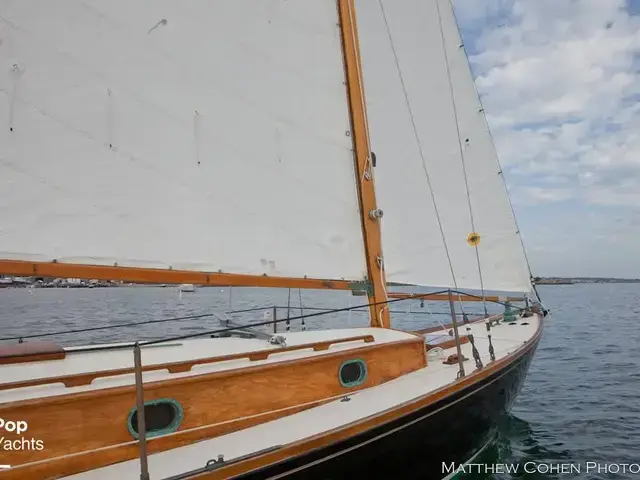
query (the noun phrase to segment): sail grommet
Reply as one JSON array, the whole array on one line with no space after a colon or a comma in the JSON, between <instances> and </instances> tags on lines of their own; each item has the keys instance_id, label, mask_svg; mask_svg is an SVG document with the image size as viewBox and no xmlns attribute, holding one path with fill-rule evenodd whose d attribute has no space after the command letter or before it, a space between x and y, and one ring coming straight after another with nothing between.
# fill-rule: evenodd
<instances>
[{"instance_id":1,"label":"sail grommet","mask_svg":"<svg viewBox=\"0 0 640 480\"><path fill-rule=\"evenodd\" d=\"M380 209L374 209L369 212L369 215L371 219L375 220L379 219L383 217L383 211Z\"/></svg>"}]
</instances>

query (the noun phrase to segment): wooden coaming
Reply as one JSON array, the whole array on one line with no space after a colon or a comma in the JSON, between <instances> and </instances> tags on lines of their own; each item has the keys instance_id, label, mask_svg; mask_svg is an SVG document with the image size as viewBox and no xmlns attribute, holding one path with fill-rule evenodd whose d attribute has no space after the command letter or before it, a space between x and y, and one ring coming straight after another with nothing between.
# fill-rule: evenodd
<instances>
[{"instance_id":1,"label":"wooden coaming","mask_svg":"<svg viewBox=\"0 0 640 480\"><path fill-rule=\"evenodd\" d=\"M483 368L471 373L454 383L441 388L416 400L367 418L355 423L312 437L289 444L275 451L256 456L240 462L234 463L222 468L190 477L199 480L223 480L244 474L285 460L289 458L300 456L311 451L343 440L409 414L445 398L467 387L471 387L489 376L501 371L505 371L537 345L542 332L543 322L541 318L535 336L522 347L512 354L490 363Z\"/></svg>"},{"instance_id":2,"label":"wooden coaming","mask_svg":"<svg viewBox=\"0 0 640 480\"><path fill-rule=\"evenodd\" d=\"M350 392L377 385L426 366L426 357L422 338L417 338L350 349L294 360L232 370L159 381L145 384L145 401L168 398L178 401L184 409L184 420L176 433L147 440L149 453L167 450L244 428L315 406ZM29 426L28 436L44 441L43 451L15 451L10 461L16 467L3 473L6 479L47 478L67 475L138 457L138 443L132 439L126 424L129 413L136 403L134 386L125 386L11 403L0 405L0 417L26 420ZM339 367L344 361L357 358L366 361L368 374L363 384L349 388L342 387L338 377Z\"/></svg>"},{"instance_id":3,"label":"wooden coaming","mask_svg":"<svg viewBox=\"0 0 640 480\"><path fill-rule=\"evenodd\" d=\"M369 344L375 340L371 334L351 337L284 347L276 349L267 349L241 353L193 359L182 361L148 365L142 365L142 371L167 370L171 373L181 373L190 371L194 365L208 364L247 358L251 361L265 360L273 354L309 349L316 351L326 350L332 345L351 342L362 341ZM59 376L43 378L0 384L0 390L4 390L49 384L61 383L68 387L73 387L91 384L94 379L134 373L134 368L130 367ZM86 353L80 351L80 355Z\"/></svg>"}]
</instances>

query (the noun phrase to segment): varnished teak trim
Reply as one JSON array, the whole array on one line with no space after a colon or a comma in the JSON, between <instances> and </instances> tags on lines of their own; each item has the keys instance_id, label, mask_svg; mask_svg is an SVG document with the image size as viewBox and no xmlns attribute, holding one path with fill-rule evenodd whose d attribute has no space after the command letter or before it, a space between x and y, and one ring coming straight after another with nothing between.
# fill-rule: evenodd
<instances>
[{"instance_id":1,"label":"varnished teak trim","mask_svg":"<svg viewBox=\"0 0 640 480\"><path fill-rule=\"evenodd\" d=\"M141 368L143 372L166 369L171 373L189 372L195 365L215 363L247 358L251 361L265 360L273 354L309 349L316 351L326 350L332 345L351 342L362 341L369 344L375 340L371 334L338 339L297 345L286 347L269 349L218 356L193 359L184 361L146 365ZM0 384L0 390L14 389L46 384L62 383L67 387L73 387L87 385L97 378L108 377L134 373L134 367L115 369L52 377Z\"/></svg>"},{"instance_id":2,"label":"varnished teak trim","mask_svg":"<svg viewBox=\"0 0 640 480\"><path fill-rule=\"evenodd\" d=\"M417 337L411 339L341 350L326 354L258 366L146 383L145 400L171 397L185 407L185 418L179 430L171 435L150 439L148 446L150 453L174 448L254 425L312 407L345 394L383 383L425 366L423 341ZM11 403L0 406L0 416L22 418L29 422L30 433L51 446L42 452L20 452L13 456L15 468L4 473L7 479L36 478L56 478L126 460L136 458L138 454L137 444L131 441L124 419L135 402L135 390L133 385ZM339 383L338 370L343 361L359 357L367 362L368 376L362 385L346 388ZM81 425L70 423L66 420L81 411L84 419Z\"/></svg>"},{"instance_id":3,"label":"varnished teak trim","mask_svg":"<svg viewBox=\"0 0 640 480\"><path fill-rule=\"evenodd\" d=\"M41 362L44 361L60 360L65 358L65 352L61 352L57 353L35 354L11 357L0 358L0 365L23 363ZM0 385L0 391L2 388Z\"/></svg>"}]
</instances>

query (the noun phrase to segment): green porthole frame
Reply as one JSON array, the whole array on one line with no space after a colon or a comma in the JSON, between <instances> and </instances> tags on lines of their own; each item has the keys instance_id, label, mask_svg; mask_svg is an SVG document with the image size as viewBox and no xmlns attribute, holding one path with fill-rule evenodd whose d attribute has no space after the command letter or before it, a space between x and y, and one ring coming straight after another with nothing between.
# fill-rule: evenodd
<instances>
[{"instance_id":1,"label":"green porthole frame","mask_svg":"<svg viewBox=\"0 0 640 480\"><path fill-rule=\"evenodd\" d=\"M338 376L340 383L343 387L348 388L358 386L365 382L368 374L367 366L365 361L361 359L352 359L344 361L341 365L339 369ZM341 375L342 369L346 366L354 363L359 364L361 369L361 373L360 377L356 380L351 382L344 382Z\"/></svg>"},{"instance_id":2,"label":"green porthole frame","mask_svg":"<svg viewBox=\"0 0 640 480\"><path fill-rule=\"evenodd\" d=\"M162 398L145 402L143 406L151 406L161 404L170 404L175 413L175 418L169 426L165 428L146 432L146 438L150 438L167 434L177 431L183 420L184 416L183 408L179 402L170 398ZM127 417L127 428L131 436L137 440L139 436L137 432L132 429L132 418L138 407L134 406L130 411Z\"/></svg>"}]
</instances>

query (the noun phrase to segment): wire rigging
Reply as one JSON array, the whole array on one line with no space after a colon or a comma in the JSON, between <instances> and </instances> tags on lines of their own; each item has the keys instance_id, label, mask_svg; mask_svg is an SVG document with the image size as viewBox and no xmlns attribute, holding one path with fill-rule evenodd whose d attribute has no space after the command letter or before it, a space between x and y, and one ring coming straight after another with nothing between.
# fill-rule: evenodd
<instances>
[{"instance_id":1,"label":"wire rigging","mask_svg":"<svg viewBox=\"0 0 640 480\"><path fill-rule=\"evenodd\" d=\"M299 290L298 294L299 298L300 316L302 320L302 330L304 331L306 330L306 326L304 318L305 318L303 307L303 303L302 298L301 289L297 289Z\"/></svg>"},{"instance_id":2,"label":"wire rigging","mask_svg":"<svg viewBox=\"0 0 640 480\"><path fill-rule=\"evenodd\" d=\"M480 108L490 140L491 145L494 151L494 158L498 167L498 172L502 179L503 186L505 190L516 229L529 274L531 285L538 301L542 302L536 287L531 269L530 264L524 244L511 199L506 183L500 161L498 157L492 132L488 127L488 122L486 116L486 112L481 98L478 92L475 82L472 82ZM448 0L456 26L459 25L454 7L451 0ZM470 64L466 49L463 49L468 65Z\"/></svg>"},{"instance_id":3,"label":"wire rigging","mask_svg":"<svg viewBox=\"0 0 640 480\"><path fill-rule=\"evenodd\" d=\"M184 339L193 338L253 327L270 325L283 322L300 319L304 322L305 318L317 317L329 314L367 309L374 306L424 298L425 296L436 295L450 292L454 294L460 294L464 292L449 290L434 291L428 294L420 293L379 302L363 304L336 309L307 308L311 310L321 310L316 313L304 314L302 306L301 289L299 293L301 316L279 319L273 319L258 323L253 323L209 331L201 332L149 341L139 342L141 346L157 344ZM19 336L0 338L0 341L21 340L25 339L86 332L138 326L143 325L204 318L209 317L222 318L214 312L202 314L151 320L146 321L86 328ZM274 309L273 305L266 307L257 307L225 313L240 313ZM91 350L105 350L123 347L119 345L103 347L87 347ZM523 308L513 305L509 305L513 309L522 312L529 310L527 307ZM480 299L483 297L467 293L463 293L468 296ZM496 301L491 302L505 306L506 302Z\"/></svg>"},{"instance_id":4,"label":"wire rigging","mask_svg":"<svg viewBox=\"0 0 640 480\"><path fill-rule=\"evenodd\" d=\"M455 123L458 145L462 168L468 207L469 211L471 227L472 232L476 232L472 205L469 188L463 144L462 143L458 113L452 81L451 71L447 49L447 43L445 37L440 6L440 1L435 1L438 15L441 44L444 56L450 96ZM483 298L485 295L485 292L480 259L477 241L473 246L474 247L481 290ZM483 299L483 305L486 316L487 310L486 301ZM460 303L462 309L462 301Z\"/></svg>"},{"instance_id":5,"label":"wire rigging","mask_svg":"<svg viewBox=\"0 0 640 480\"><path fill-rule=\"evenodd\" d=\"M448 246L435 196L422 145L415 120L399 61L393 38L383 3L383 0L378 0L380 8L389 40L400 82L403 92L407 109L413 129L413 132L421 159L424 173L428 184L430 195L434 208L447 260L455 289L458 290L457 281Z\"/></svg>"},{"instance_id":6,"label":"wire rigging","mask_svg":"<svg viewBox=\"0 0 640 480\"><path fill-rule=\"evenodd\" d=\"M133 322L129 323L94 327L53 332L49 332L31 335L26 335L2 338L0 338L0 341L18 340L25 339L53 336L65 334L82 333L94 331L122 328L133 327L144 325L170 322L205 318L210 317L215 317L218 315L214 313L203 314L168 318L164 319L158 319L139 322Z\"/></svg>"}]
</instances>

